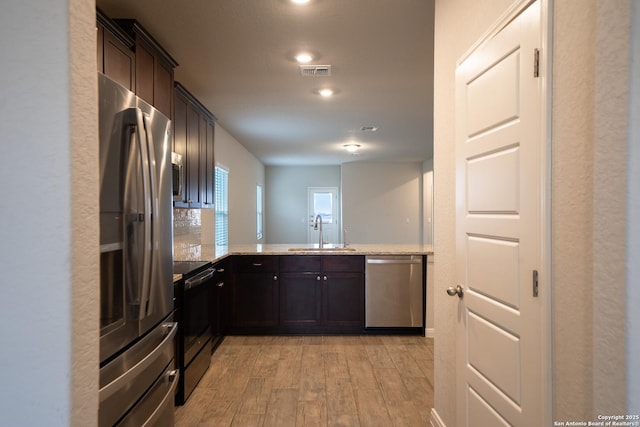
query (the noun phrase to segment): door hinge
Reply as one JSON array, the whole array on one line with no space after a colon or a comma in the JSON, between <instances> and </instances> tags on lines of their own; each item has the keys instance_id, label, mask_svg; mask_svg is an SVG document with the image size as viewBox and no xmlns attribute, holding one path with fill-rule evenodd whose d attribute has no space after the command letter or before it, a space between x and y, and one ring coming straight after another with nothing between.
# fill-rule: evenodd
<instances>
[{"instance_id":1,"label":"door hinge","mask_svg":"<svg viewBox=\"0 0 640 427\"><path fill-rule=\"evenodd\" d=\"M539 293L539 281L538 277L539 275L537 270L533 270L533 297L538 297Z\"/></svg>"},{"instance_id":2,"label":"door hinge","mask_svg":"<svg viewBox=\"0 0 640 427\"><path fill-rule=\"evenodd\" d=\"M540 72L539 68L540 62L540 52L538 48L534 48L534 55L533 74L534 78L540 77L539 76L539 72Z\"/></svg>"}]
</instances>

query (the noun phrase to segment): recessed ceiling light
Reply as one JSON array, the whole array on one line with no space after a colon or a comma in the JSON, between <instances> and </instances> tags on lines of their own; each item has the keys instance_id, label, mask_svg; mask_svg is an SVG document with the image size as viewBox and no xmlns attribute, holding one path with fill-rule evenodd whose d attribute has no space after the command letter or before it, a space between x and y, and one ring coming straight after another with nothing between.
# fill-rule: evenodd
<instances>
[{"instance_id":1,"label":"recessed ceiling light","mask_svg":"<svg viewBox=\"0 0 640 427\"><path fill-rule=\"evenodd\" d=\"M305 4L309 2L311 0L290 0L293 2L291 3L300 4Z\"/></svg>"},{"instance_id":2,"label":"recessed ceiling light","mask_svg":"<svg viewBox=\"0 0 640 427\"><path fill-rule=\"evenodd\" d=\"M334 93L335 92L331 89L326 88L318 91L319 94L323 97L331 97Z\"/></svg>"},{"instance_id":3,"label":"recessed ceiling light","mask_svg":"<svg viewBox=\"0 0 640 427\"><path fill-rule=\"evenodd\" d=\"M310 53L302 52L295 56L296 61L300 63L306 63L310 62L313 58Z\"/></svg>"},{"instance_id":4,"label":"recessed ceiling light","mask_svg":"<svg viewBox=\"0 0 640 427\"><path fill-rule=\"evenodd\" d=\"M355 153L360 148L360 144L352 143L347 143L349 144L345 144L344 147L349 153Z\"/></svg>"}]
</instances>

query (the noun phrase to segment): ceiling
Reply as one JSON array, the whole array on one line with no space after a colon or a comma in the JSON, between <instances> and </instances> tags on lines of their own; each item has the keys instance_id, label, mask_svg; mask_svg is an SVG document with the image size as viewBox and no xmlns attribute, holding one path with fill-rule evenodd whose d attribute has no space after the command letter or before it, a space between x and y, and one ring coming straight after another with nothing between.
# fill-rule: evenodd
<instances>
[{"instance_id":1,"label":"ceiling","mask_svg":"<svg viewBox=\"0 0 640 427\"><path fill-rule=\"evenodd\" d=\"M136 18L178 62L174 76L218 118L218 124L266 165L334 165L356 161L422 161L432 158L433 98L433 0L311 0L307 5L298 5L286 0L97 0L97 5L111 18ZM302 76L293 55L302 50L314 53L311 65L331 65L331 76ZM358 154L348 154L342 146L351 141L361 145ZM326 87L334 88L335 94L330 98L323 98L316 91ZM378 127L376 132L360 130L366 126Z\"/></svg>"}]
</instances>

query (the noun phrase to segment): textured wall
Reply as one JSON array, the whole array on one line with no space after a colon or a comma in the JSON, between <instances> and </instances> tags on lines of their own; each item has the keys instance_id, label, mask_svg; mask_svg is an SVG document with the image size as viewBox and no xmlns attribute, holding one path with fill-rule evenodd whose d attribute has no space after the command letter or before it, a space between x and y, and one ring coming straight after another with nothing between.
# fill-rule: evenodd
<instances>
[{"instance_id":1,"label":"textured wall","mask_svg":"<svg viewBox=\"0 0 640 427\"><path fill-rule=\"evenodd\" d=\"M593 310L593 226L593 174L595 78L594 73L596 58L595 49L595 0L554 2L553 64L552 182L553 252L552 266L554 347L553 357L554 420L591 418L593 399L593 351L591 338L593 334L592 314Z\"/></svg>"},{"instance_id":2,"label":"textured wall","mask_svg":"<svg viewBox=\"0 0 640 427\"><path fill-rule=\"evenodd\" d=\"M636 309L640 306L640 261L640 221L636 220L640 217L640 52L640 2L634 2L632 8L632 61L629 75L631 80L629 126L630 130L629 141L628 169L629 203L627 209L627 236L628 240L627 259L627 299L626 303L628 320L627 325L627 353L629 362L627 366L628 412L634 414L640 414L640 363L633 363L636 355L640 354L640 310Z\"/></svg>"},{"instance_id":3,"label":"textured wall","mask_svg":"<svg viewBox=\"0 0 640 427\"><path fill-rule=\"evenodd\" d=\"M96 71L97 67L95 51L96 41L95 18L95 2L91 0L70 0L62 10L69 15L68 19L70 48L69 67L70 76L71 152L71 196L67 201L71 208L72 246L71 263L72 283L72 326L71 397L72 409L70 426L91 426L97 424L98 396L99 324L99 255L95 249L99 246L99 195L97 189L99 184L98 169L98 107L96 102L97 84Z\"/></svg>"},{"instance_id":4,"label":"textured wall","mask_svg":"<svg viewBox=\"0 0 640 427\"><path fill-rule=\"evenodd\" d=\"M95 30L95 3L85 0L29 0L4 4L0 16L0 55L4 58L0 72L0 128L2 152L0 159L0 179L9 185L11 195L1 198L0 247L3 291L0 315L0 363L4 368L0 404L3 425L20 426L38 426L96 425L98 376L98 297L97 142Z\"/></svg>"},{"instance_id":5,"label":"textured wall","mask_svg":"<svg viewBox=\"0 0 640 427\"><path fill-rule=\"evenodd\" d=\"M555 2L553 132L553 213L554 391L554 419L593 419L603 413L626 413L625 301L626 155L627 151L629 31L630 1L623 0L614 2L586 1Z\"/></svg>"},{"instance_id":6,"label":"textured wall","mask_svg":"<svg viewBox=\"0 0 640 427\"><path fill-rule=\"evenodd\" d=\"M625 413L625 278L626 170L628 101L627 97L630 1L565 0L553 2L553 33L552 164L552 240L553 416L554 420L591 420L604 413ZM450 320L455 318L454 309L437 297L453 282L454 252L453 149L453 75L459 50L473 42L510 3L458 0L436 2L436 90L435 137L436 251L439 260L435 267L436 297L436 368L435 408L446 425L455 425L455 381L450 375L455 357L454 328Z\"/></svg>"},{"instance_id":7,"label":"textured wall","mask_svg":"<svg viewBox=\"0 0 640 427\"><path fill-rule=\"evenodd\" d=\"M594 330L594 382L593 386L594 394L593 417L606 413L628 413L626 406L626 379L625 322L626 285L625 281L627 176L626 165L629 111L628 107L631 0L596 1L596 35L594 169L594 212L593 220L594 240L593 244L594 274ZM630 361L637 363L637 355L632 355Z\"/></svg>"}]
</instances>

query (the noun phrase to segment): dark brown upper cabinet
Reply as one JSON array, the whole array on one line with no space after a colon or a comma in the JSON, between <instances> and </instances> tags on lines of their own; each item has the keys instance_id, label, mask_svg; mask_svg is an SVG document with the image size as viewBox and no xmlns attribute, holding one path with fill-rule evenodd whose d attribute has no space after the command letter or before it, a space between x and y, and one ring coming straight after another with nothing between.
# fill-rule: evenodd
<instances>
[{"instance_id":1,"label":"dark brown upper cabinet","mask_svg":"<svg viewBox=\"0 0 640 427\"><path fill-rule=\"evenodd\" d=\"M214 150L215 117L183 86L176 81L174 92L174 142L173 151L182 155L185 179L183 185L183 200L174 202L174 207L189 208L201 208L210 209L214 207L214 169L215 165Z\"/></svg>"},{"instance_id":2,"label":"dark brown upper cabinet","mask_svg":"<svg viewBox=\"0 0 640 427\"><path fill-rule=\"evenodd\" d=\"M128 35L112 20L99 10L97 10L97 56L98 70L113 80L132 91L135 91L136 67L136 63L134 49L134 40Z\"/></svg>"},{"instance_id":3,"label":"dark brown upper cabinet","mask_svg":"<svg viewBox=\"0 0 640 427\"><path fill-rule=\"evenodd\" d=\"M115 21L135 42L135 91L138 96L148 102L171 119L173 95L174 75L174 69L178 64L171 56L138 21L131 19L116 19Z\"/></svg>"}]
</instances>

